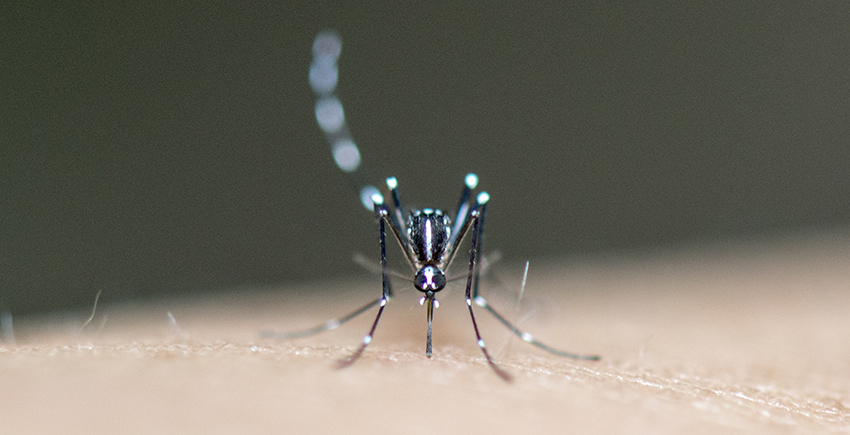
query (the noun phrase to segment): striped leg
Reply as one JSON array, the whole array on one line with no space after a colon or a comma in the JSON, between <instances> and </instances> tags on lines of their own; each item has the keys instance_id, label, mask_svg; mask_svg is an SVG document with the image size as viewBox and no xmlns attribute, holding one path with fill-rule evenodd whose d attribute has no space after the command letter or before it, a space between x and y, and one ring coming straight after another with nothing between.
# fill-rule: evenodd
<instances>
[{"instance_id":1,"label":"striped leg","mask_svg":"<svg viewBox=\"0 0 850 435\"><path fill-rule=\"evenodd\" d=\"M477 342L487 362L497 375L506 381L511 381L511 376L494 362L487 349L479 331L472 306L472 292L473 276L476 275L476 257L479 251L480 222L483 220L484 206L489 199L489 195L485 193L481 193L469 214L469 218L472 222L472 237L471 242L469 266L465 295Z\"/></svg>"},{"instance_id":2,"label":"striped leg","mask_svg":"<svg viewBox=\"0 0 850 435\"><path fill-rule=\"evenodd\" d=\"M363 340L361 345L355 353L345 359L338 361L337 367L342 368L347 367L357 361L371 341L384 309L389 299L392 295L387 269L386 244L386 224L393 226L393 222L390 217L390 213L387 207L383 202L382 196L378 194L373 196L374 210L379 222L380 245L381 253L382 279L382 297L378 300L380 307L373 323L369 331ZM397 229L393 228L394 235L398 233Z\"/></svg>"},{"instance_id":3,"label":"striped leg","mask_svg":"<svg viewBox=\"0 0 850 435\"><path fill-rule=\"evenodd\" d=\"M322 332L335 329L352 319L367 311L381 302L383 298L378 298L361 307L347 315L343 317L327 321L325 324L304 330L285 333L279 333L271 331L261 331L261 338L278 339L282 340L308 337Z\"/></svg>"}]
</instances>

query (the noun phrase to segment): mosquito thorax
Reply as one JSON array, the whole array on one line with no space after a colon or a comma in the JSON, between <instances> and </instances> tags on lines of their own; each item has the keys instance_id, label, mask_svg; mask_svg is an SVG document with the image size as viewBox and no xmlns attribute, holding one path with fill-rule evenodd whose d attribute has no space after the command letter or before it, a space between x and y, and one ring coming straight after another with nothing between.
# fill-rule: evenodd
<instances>
[{"instance_id":1,"label":"mosquito thorax","mask_svg":"<svg viewBox=\"0 0 850 435\"><path fill-rule=\"evenodd\" d=\"M448 243L451 233L451 219L438 209L413 210L409 216L407 224L407 234L411 249L418 265L435 264L441 263L448 248Z\"/></svg>"}]
</instances>

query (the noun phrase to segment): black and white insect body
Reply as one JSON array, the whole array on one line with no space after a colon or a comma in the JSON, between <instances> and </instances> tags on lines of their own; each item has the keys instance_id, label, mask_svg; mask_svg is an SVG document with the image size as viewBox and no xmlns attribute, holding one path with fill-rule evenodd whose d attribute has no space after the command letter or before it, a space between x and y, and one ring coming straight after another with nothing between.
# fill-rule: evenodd
<instances>
[{"instance_id":1,"label":"black and white insect body","mask_svg":"<svg viewBox=\"0 0 850 435\"><path fill-rule=\"evenodd\" d=\"M414 252L414 260L417 270L414 280L414 286L421 292L432 293L442 290L446 284L446 278L442 268L446 266L442 262L445 257L451 232L450 219L439 210L426 209L414 211L410 216L407 229L409 245Z\"/></svg>"},{"instance_id":2,"label":"black and white insect body","mask_svg":"<svg viewBox=\"0 0 850 435\"><path fill-rule=\"evenodd\" d=\"M263 337L284 339L301 337L336 328L377 305L378 311L370 329L359 348L348 358L339 362L340 367L348 366L358 359L371 341L384 309L393 294L388 271L386 250L388 230L400 245L403 253L414 274L412 281L414 287L421 293L420 304L426 306L427 331L426 356L432 355L432 325L434 310L438 307L437 294L445 288L448 280L446 272L457 254L462 241L469 235L470 245L465 291L465 297L477 342L488 364L503 379L510 380L510 375L499 367L491 357L481 336L473 310L473 303L485 309L522 340L553 354L581 360L599 360L597 356L568 353L550 347L536 340L531 334L521 331L491 307L478 290L480 267L481 238L489 195L485 191L473 196L479 178L474 174L468 174L465 178L457 211L452 218L439 209L412 210L405 219L396 177L387 178L386 184L393 201L392 207L388 206L377 188L364 182L359 169L361 161L359 150L352 139L345 121L342 105L334 93L338 77L337 60L341 52L341 40L334 31L324 31L316 37L313 47L314 58L310 70L310 84L316 96L316 119L331 146L334 159L338 167L350 176L352 182L359 192L362 204L374 213L379 223L382 287L381 296L342 318L332 320L312 329L287 334L263 333Z\"/></svg>"}]
</instances>

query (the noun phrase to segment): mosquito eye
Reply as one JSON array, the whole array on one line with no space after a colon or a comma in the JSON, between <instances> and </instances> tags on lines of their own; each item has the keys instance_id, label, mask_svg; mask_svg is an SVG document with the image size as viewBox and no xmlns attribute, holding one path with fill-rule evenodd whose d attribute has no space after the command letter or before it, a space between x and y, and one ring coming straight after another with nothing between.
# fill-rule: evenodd
<instances>
[{"instance_id":1,"label":"mosquito eye","mask_svg":"<svg viewBox=\"0 0 850 435\"><path fill-rule=\"evenodd\" d=\"M435 275L433 282L434 282L435 290L440 290L446 287L446 280L445 275L441 272L437 275Z\"/></svg>"},{"instance_id":2,"label":"mosquito eye","mask_svg":"<svg viewBox=\"0 0 850 435\"><path fill-rule=\"evenodd\" d=\"M437 268L429 265L424 267L417 272L414 279L414 284L417 289L421 291L432 291L434 292L442 290L446 284L446 279L444 273Z\"/></svg>"}]
</instances>

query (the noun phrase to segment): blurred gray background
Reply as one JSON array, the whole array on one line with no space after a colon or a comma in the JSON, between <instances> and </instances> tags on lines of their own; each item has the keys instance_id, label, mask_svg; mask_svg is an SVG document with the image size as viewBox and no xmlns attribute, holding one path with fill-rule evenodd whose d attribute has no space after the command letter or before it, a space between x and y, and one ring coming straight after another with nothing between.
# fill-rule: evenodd
<instances>
[{"instance_id":1,"label":"blurred gray background","mask_svg":"<svg viewBox=\"0 0 850 435\"><path fill-rule=\"evenodd\" d=\"M583 255L847 228L850 212L850 4L839 2L709 4L632 2L604 7L592 1L534 7L520 2L467 2L425 3L314 1L264 4L127 4L81 5L76 2L9 2L0 7L0 132L0 308L15 314L89 306L100 289L103 301L134 301L182 294L291 283L364 272L350 260L355 252L377 256L377 228L334 163L313 117L313 98L307 82L313 36L325 28L336 28L343 37L339 94L373 183L397 175L406 205L454 208L465 173L475 171L492 197L488 210L487 245L511 260Z\"/></svg>"}]
</instances>

